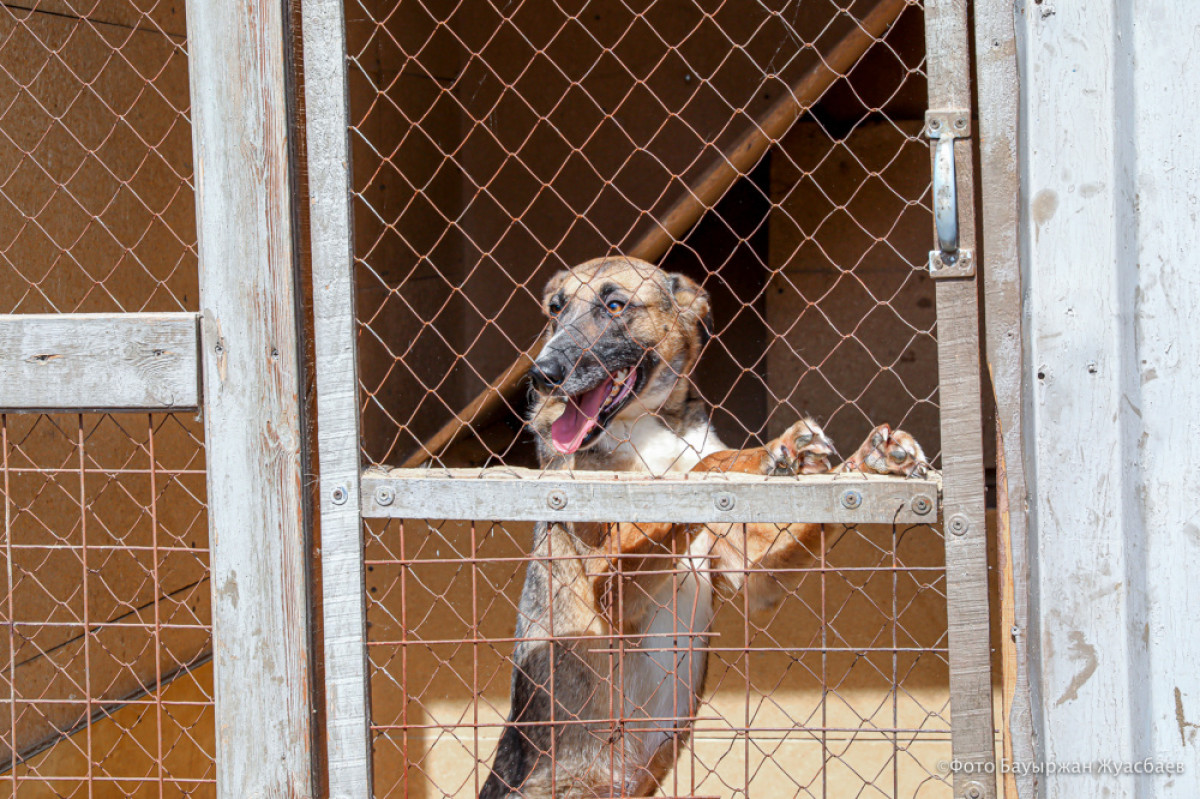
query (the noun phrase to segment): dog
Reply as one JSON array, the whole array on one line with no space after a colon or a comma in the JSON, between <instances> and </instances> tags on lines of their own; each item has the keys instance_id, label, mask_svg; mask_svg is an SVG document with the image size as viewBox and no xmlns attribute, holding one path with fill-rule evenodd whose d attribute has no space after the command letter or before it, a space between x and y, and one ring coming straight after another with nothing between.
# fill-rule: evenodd
<instances>
[{"instance_id":1,"label":"dog","mask_svg":"<svg viewBox=\"0 0 1200 799\"><path fill-rule=\"evenodd\" d=\"M611 797L652 795L688 740L705 679L709 633L718 595L746 591L752 614L770 612L792 588L784 575L819 556L821 525L574 523L538 523L518 609L510 712L479 799L510 797ZM833 468L834 447L816 423L804 418L764 447L733 452L722 443L690 378L713 328L709 295L691 279L626 256L593 260L555 275L545 289L543 303L551 324L530 374L533 398L529 419L543 468L645 472L656 475L689 471L730 471L769 475L800 475L841 470L923 476L928 464L913 437L884 425L876 428L851 459Z\"/></svg>"}]
</instances>

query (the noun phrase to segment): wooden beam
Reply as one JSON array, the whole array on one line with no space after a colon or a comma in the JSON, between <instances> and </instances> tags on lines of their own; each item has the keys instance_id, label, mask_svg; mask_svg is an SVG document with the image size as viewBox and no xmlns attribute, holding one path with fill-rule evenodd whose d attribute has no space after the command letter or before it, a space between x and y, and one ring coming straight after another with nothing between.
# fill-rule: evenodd
<instances>
[{"instance_id":1,"label":"wooden beam","mask_svg":"<svg viewBox=\"0 0 1200 799\"><path fill-rule=\"evenodd\" d=\"M951 774L955 797L996 799L988 572L988 554L985 511L980 363L981 349L977 278L973 274L961 277L944 277L936 280L938 360L946 562L946 587L950 677L951 749L954 760L974 766ZM972 104L968 14L968 0L929 0L925 8L929 110L970 112ZM973 140L961 138L954 140L959 247L974 249L976 244Z\"/></svg>"},{"instance_id":2,"label":"wooden beam","mask_svg":"<svg viewBox=\"0 0 1200 799\"><path fill-rule=\"evenodd\" d=\"M370 716L370 677L366 643L366 588L362 521L359 512L360 449L354 279L351 174L349 167L349 116L343 0L302 0L303 21L314 328L316 370L322 594L328 795L336 798L373 797Z\"/></svg>"},{"instance_id":3,"label":"wooden beam","mask_svg":"<svg viewBox=\"0 0 1200 799\"><path fill-rule=\"evenodd\" d=\"M653 477L641 473L601 471L559 472L517 468L466 469L368 469L362 477L362 514L368 518L502 519L517 521L600 521L750 522L787 523L799 518L816 523L931 523L937 520L940 482L936 474L925 480L868 475L821 474L798 477L767 477L736 474L688 474Z\"/></svg>"},{"instance_id":4,"label":"wooden beam","mask_svg":"<svg viewBox=\"0 0 1200 799\"><path fill-rule=\"evenodd\" d=\"M738 179L748 174L767 151L782 138L796 121L813 106L836 80L846 75L862 56L893 24L908 5L907 0L881 0L847 32L775 102L761 118L748 124L745 131L721 152L649 228L619 248L623 254L656 263L673 244L683 239L699 220L718 203ZM521 385L531 360L526 353L522 353L501 375L405 460L404 468L416 467L439 455L469 430L475 421L485 418L502 402L512 397Z\"/></svg>"},{"instance_id":5,"label":"wooden beam","mask_svg":"<svg viewBox=\"0 0 1200 799\"><path fill-rule=\"evenodd\" d=\"M119 314L32 314L0 315L0 411L37 412L96 410L150 410L177 411L197 408L199 401L199 384L197 315L193 313Z\"/></svg>"},{"instance_id":6,"label":"wooden beam","mask_svg":"<svg viewBox=\"0 0 1200 799\"><path fill-rule=\"evenodd\" d=\"M309 583L310 521L305 502L304 445L295 233L293 223L295 185L291 136L291 38L284 4L275 0L188 0L186 7L195 160L205 428L213 606L217 796L224 797L315 797Z\"/></svg>"},{"instance_id":7,"label":"wooden beam","mask_svg":"<svg viewBox=\"0 0 1200 799\"><path fill-rule=\"evenodd\" d=\"M984 0L973 7L980 174L981 244L987 260L982 274L988 365L995 399L997 444L998 570L1000 579L1003 718L1001 722L1005 758L1011 763L1032 763L1041 760L1035 749L1030 672L1031 645L1030 608L1030 554L1027 473L1024 449L1027 440L1025 359L1028 348L1023 336L1025 284L1019 252L1020 171L1017 154L1020 111L1016 22L1012 4L1001 0ZM1019 773L1005 772L1001 788L1006 799L1031 799L1036 795L1038 776L1027 772Z\"/></svg>"}]
</instances>

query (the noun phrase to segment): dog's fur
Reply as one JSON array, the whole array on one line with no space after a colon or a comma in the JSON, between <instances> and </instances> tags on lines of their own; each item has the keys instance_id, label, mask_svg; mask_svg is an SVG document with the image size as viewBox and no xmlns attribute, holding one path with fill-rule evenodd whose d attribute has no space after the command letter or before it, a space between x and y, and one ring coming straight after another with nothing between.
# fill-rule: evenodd
<instances>
[{"instance_id":1,"label":"dog's fur","mask_svg":"<svg viewBox=\"0 0 1200 799\"><path fill-rule=\"evenodd\" d=\"M650 796L686 743L705 678L708 638L717 592L747 590L752 612L770 611L792 587L772 571L803 567L819 552L821 525L544 523L537 526L516 628L510 716L480 798ZM833 447L816 424L804 419L763 448L729 452L714 432L704 404L689 380L711 329L708 295L694 282L635 259L618 257L591 261L555 276L545 289L545 309L552 326L531 374L536 398L529 419L544 468L651 472L734 471L761 474L800 474L830 471ZM841 469L910 474L925 470L924 456L909 435L882 425ZM602 394L617 399L594 414L570 415ZM625 372L629 391L611 377Z\"/></svg>"}]
</instances>

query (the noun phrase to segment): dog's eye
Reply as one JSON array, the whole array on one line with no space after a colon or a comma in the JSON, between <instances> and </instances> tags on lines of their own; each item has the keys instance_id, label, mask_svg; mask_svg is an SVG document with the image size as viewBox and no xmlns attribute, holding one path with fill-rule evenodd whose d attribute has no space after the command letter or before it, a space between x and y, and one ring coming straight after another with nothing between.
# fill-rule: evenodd
<instances>
[{"instance_id":1,"label":"dog's eye","mask_svg":"<svg viewBox=\"0 0 1200 799\"><path fill-rule=\"evenodd\" d=\"M606 307L611 313L619 313L626 307L626 303L623 301L614 299L607 302Z\"/></svg>"},{"instance_id":2,"label":"dog's eye","mask_svg":"<svg viewBox=\"0 0 1200 799\"><path fill-rule=\"evenodd\" d=\"M548 311L552 316L556 316L562 311L562 304L559 300L555 299L548 304Z\"/></svg>"}]
</instances>

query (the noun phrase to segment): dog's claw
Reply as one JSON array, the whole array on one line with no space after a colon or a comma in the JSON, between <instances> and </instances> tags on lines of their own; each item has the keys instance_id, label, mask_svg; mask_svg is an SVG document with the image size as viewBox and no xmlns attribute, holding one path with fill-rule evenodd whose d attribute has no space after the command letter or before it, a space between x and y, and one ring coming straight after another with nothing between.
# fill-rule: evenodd
<instances>
[{"instance_id":1,"label":"dog's claw","mask_svg":"<svg viewBox=\"0 0 1200 799\"><path fill-rule=\"evenodd\" d=\"M885 424L875 428L860 448L845 464L843 470L848 471L922 478L926 476L929 466L922 449L916 440L907 431L895 430Z\"/></svg>"},{"instance_id":2,"label":"dog's claw","mask_svg":"<svg viewBox=\"0 0 1200 799\"><path fill-rule=\"evenodd\" d=\"M772 460L770 473L776 475L790 475L823 473L831 470L831 458L834 454L834 447L823 431L812 419L804 418L794 424L768 447Z\"/></svg>"}]
</instances>

